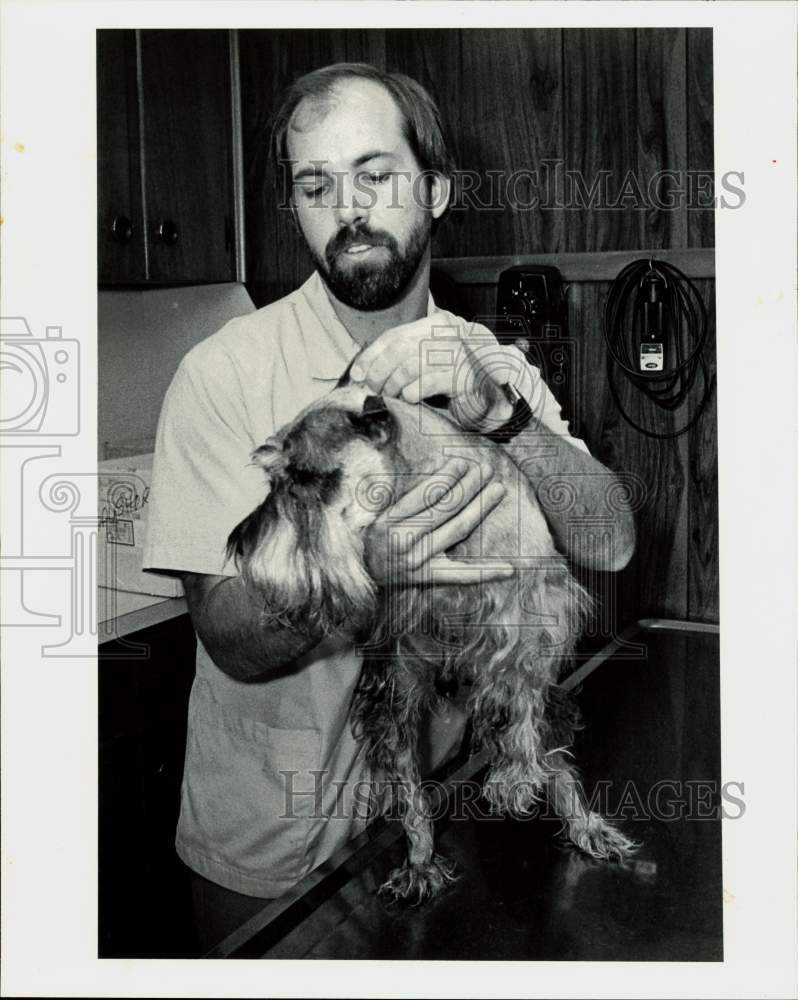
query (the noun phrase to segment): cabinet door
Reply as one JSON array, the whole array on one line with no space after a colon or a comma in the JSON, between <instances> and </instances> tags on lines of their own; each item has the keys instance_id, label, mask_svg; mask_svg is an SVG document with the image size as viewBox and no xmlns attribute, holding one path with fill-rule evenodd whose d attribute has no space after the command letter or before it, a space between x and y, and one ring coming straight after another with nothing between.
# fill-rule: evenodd
<instances>
[{"instance_id":1,"label":"cabinet door","mask_svg":"<svg viewBox=\"0 0 798 1000\"><path fill-rule=\"evenodd\" d=\"M100 645L98 665L99 751L98 904L99 958L158 958L195 957L198 949L193 935L189 873L175 853L175 834L180 806L180 793L187 734L187 708L193 678L196 644L188 614L131 635L126 642L146 646L146 657L131 656L130 645L116 640Z\"/></svg>"},{"instance_id":2,"label":"cabinet door","mask_svg":"<svg viewBox=\"0 0 798 1000\"><path fill-rule=\"evenodd\" d=\"M98 233L98 278L101 283L138 283L145 279L144 231L141 204L135 33L130 30L103 30L97 32Z\"/></svg>"},{"instance_id":3,"label":"cabinet door","mask_svg":"<svg viewBox=\"0 0 798 1000\"><path fill-rule=\"evenodd\" d=\"M233 236L233 165L231 131L231 98L229 32L208 30L149 30L139 32L140 41L144 175L144 201L148 235L148 277L153 282L209 282L235 280L235 242Z\"/></svg>"}]
</instances>

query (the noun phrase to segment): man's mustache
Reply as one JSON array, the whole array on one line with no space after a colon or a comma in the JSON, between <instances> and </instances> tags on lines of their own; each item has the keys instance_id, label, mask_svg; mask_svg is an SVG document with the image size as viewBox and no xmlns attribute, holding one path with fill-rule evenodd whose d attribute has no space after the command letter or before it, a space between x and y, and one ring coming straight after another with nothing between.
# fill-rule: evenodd
<instances>
[{"instance_id":1,"label":"man's mustache","mask_svg":"<svg viewBox=\"0 0 798 1000\"><path fill-rule=\"evenodd\" d=\"M386 246L390 249L395 249L395 240L390 234L380 231L375 231L359 228L353 229L348 227L340 230L330 239L325 250L325 254L328 260L356 245Z\"/></svg>"}]
</instances>

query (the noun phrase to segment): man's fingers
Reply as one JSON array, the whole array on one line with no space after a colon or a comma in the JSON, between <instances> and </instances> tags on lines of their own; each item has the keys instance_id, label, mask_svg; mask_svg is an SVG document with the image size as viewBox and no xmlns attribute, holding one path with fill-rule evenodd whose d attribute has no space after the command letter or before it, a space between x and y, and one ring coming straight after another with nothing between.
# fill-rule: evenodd
<instances>
[{"instance_id":1,"label":"man's fingers","mask_svg":"<svg viewBox=\"0 0 798 1000\"><path fill-rule=\"evenodd\" d=\"M396 397L403 393L404 387L418 380L419 372L419 365L418 358L407 357L396 367L383 384L380 393L389 397Z\"/></svg>"},{"instance_id":2,"label":"man's fingers","mask_svg":"<svg viewBox=\"0 0 798 1000\"><path fill-rule=\"evenodd\" d=\"M401 326L388 331L362 351L352 367L350 374L354 381L364 381L377 393L382 392L384 385L405 360L415 362L418 357L418 348L416 342L407 342L406 326Z\"/></svg>"},{"instance_id":3,"label":"man's fingers","mask_svg":"<svg viewBox=\"0 0 798 1000\"><path fill-rule=\"evenodd\" d=\"M446 498L449 504L457 501L460 489L473 487L471 482L465 483L463 487L458 486L466 478L467 468L466 462L460 459L451 459L439 469L433 472L384 512L383 516L392 522L398 522L408 518L412 518L424 513L428 515L423 530L431 530L435 527L434 510L430 508L430 503ZM474 494L478 485L469 496L463 498L460 506L464 505Z\"/></svg>"},{"instance_id":4,"label":"man's fingers","mask_svg":"<svg viewBox=\"0 0 798 1000\"><path fill-rule=\"evenodd\" d=\"M469 536L488 514L499 504L506 494L504 486L499 483L491 483L481 490L459 511L433 530L424 545L424 551L434 556L447 550ZM423 557L420 551L418 557ZM409 558L413 558L412 551Z\"/></svg>"},{"instance_id":5,"label":"man's fingers","mask_svg":"<svg viewBox=\"0 0 798 1000\"><path fill-rule=\"evenodd\" d=\"M389 338L384 335L362 350L352 366L350 374L353 381L366 381L371 368L379 357L387 347Z\"/></svg>"},{"instance_id":6,"label":"man's fingers","mask_svg":"<svg viewBox=\"0 0 798 1000\"><path fill-rule=\"evenodd\" d=\"M480 563L467 563L451 559L445 556L438 556L430 561L425 568L425 574L431 584L459 584L471 585L506 579L514 575L515 570L511 564L498 562L486 564Z\"/></svg>"},{"instance_id":7,"label":"man's fingers","mask_svg":"<svg viewBox=\"0 0 798 1000\"><path fill-rule=\"evenodd\" d=\"M396 397L409 382L418 378L421 371L429 368L428 355L435 343L433 338L442 331L447 333L445 348L450 353L452 339L459 340L462 332L459 326L452 326L441 313L437 313L432 317L427 317L395 327L385 332L363 350L353 365L350 374L354 382L365 382L374 392ZM452 390L452 366L446 367L447 376L442 387L429 392L425 391L426 395L444 391L449 395Z\"/></svg>"},{"instance_id":8,"label":"man's fingers","mask_svg":"<svg viewBox=\"0 0 798 1000\"><path fill-rule=\"evenodd\" d=\"M385 512L390 522L397 523L417 516L418 522L413 526L418 537L431 533L456 516L474 500L493 475L493 469L485 464L467 464L463 459L454 459L436 472L431 474L415 487L393 507ZM444 547L438 547L437 551L442 551Z\"/></svg>"},{"instance_id":9,"label":"man's fingers","mask_svg":"<svg viewBox=\"0 0 798 1000\"><path fill-rule=\"evenodd\" d=\"M451 366L443 369L431 370L424 370L416 379L405 384L401 392L401 397L406 403L417 404L422 400L438 394L450 396L452 392L453 375Z\"/></svg>"}]
</instances>

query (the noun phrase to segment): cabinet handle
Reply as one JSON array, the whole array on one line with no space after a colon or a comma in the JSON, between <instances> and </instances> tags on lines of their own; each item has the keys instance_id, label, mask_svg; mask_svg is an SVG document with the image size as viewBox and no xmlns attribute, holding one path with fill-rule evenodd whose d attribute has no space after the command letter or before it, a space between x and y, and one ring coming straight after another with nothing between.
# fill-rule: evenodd
<instances>
[{"instance_id":1,"label":"cabinet handle","mask_svg":"<svg viewBox=\"0 0 798 1000\"><path fill-rule=\"evenodd\" d=\"M120 215L114 218L111 227L111 232L115 241L121 244L126 244L131 240L134 230L131 220L127 216Z\"/></svg>"},{"instance_id":2,"label":"cabinet handle","mask_svg":"<svg viewBox=\"0 0 798 1000\"><path fill-rule=\"evenodd\" d=\"M158 225L156 231L157 236L165 245L175 245L179 239L179 231L177 225L171 220L163 220Z\"/></svg>"}]
</instances>

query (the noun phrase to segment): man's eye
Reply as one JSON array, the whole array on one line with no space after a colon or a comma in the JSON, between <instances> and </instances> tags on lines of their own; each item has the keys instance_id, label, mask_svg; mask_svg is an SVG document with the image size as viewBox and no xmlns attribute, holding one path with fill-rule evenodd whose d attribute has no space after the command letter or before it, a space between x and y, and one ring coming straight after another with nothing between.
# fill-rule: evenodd
<instances>
[{"instance_id":1,"label":"man's eye","mask_svg":"<svg viewBox=\"0 0 798 1000\"><path fill-rule=\"evenodd\" d=\"M302 197L307 200L315 200L322 196L325 192L325 185L320 185L315 187L310 187L300 186L299 191Z\"/></svg>"}]
</instances>

